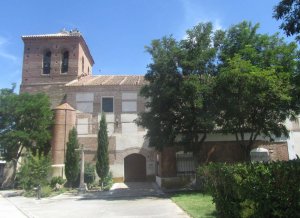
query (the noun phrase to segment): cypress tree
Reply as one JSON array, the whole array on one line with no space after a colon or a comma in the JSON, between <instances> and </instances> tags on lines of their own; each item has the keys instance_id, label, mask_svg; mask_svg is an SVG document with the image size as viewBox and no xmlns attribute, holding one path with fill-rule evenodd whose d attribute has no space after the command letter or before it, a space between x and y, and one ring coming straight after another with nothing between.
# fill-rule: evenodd
<instances>
[{"instance_id":1,"label":"cypress tree","mask_svg":"<svg viewBox=\"0 0 300 218\"><path fill-rule=\"evenodd\" d=\"M107 126L105 114L102 114L101 118L100 125L98 133L98 139L97 156L96 169L97 173L100 178L100 182L103 188L103 183L105 179L108 175L109 171L109 163L108 150L108 146L109 142L108 141Z\"/></svg>"},{"instance_id":2,"label":"cypress tree","mask_svg":"<svg viewBox=\"0 0 300 218\"><path fill-rule=\"evenodd\" d=\"M73 186L77 179L79 174L79 152L74 149L79 149L79 143L77 137L77 132L75 128L73 128L69 133L69 140L67 144L66 156L65 165L65 174L69 185Z\"/></svg>"}]
</instances>

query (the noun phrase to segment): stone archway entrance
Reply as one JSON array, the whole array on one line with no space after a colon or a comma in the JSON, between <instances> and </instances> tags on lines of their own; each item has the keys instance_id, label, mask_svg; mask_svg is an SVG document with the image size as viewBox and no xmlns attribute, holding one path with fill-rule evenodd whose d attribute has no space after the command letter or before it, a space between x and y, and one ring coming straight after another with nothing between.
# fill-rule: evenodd
<instances>
[{"instance_id":1,"label":"stone archway entrance","mask_svg":"<svg viewBox=\"0 0 300 218\"><path fill-rule=\"evenodd\" d=\"M129 155L124 158L124 174L125 182L135 182L146 181L146 159L143 155L135 153Z\"/></svg>"}]
</instances>

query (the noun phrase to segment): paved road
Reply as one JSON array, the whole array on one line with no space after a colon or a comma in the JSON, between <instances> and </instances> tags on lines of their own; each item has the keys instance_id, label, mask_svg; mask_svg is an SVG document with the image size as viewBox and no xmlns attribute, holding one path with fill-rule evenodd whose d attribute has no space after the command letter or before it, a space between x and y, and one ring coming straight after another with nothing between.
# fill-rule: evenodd
<instances>
[{"instance_id":1,"label":"paved road","mask_svg":"<svg viewBox=\"0 0 300 218\"><path fill-rule=\"evenodd\" d=\"M176 217L185 218L189 217L174 203L169 199L164 197L162 192L157 187L154 183L132 183L128 184L116 184L110 192L101 192L88 193L78 196L68 194L58 196L51 198L46 198L39 200L21 197L13 197L2 199L8 202L22 215L27 215L25 217L57 218L64 217L81 218L86 217L90 218L97 217L97 218L102 217L108 218L113 217L137 217L178 218ZM0 218L5 217L2 213L2 201L0 204ZM10 218L15 216L9 216Z\"/></svg>"},{"instance_id":2,"label":"paved road","mask_svg":"<svg viewBox=\"0 0 300 218\"><path fill-rule=\"evenodd\" d=\"M20 210L7 199L3 197L0 194L0 217L3 218L21 218L28 217Z\"/></svg>"}]
</instances>

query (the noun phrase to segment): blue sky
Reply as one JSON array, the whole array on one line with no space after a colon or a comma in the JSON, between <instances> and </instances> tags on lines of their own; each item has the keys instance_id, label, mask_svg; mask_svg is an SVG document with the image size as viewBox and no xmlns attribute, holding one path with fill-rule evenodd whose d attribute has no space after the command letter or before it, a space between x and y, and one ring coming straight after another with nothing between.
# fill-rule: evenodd
<instances>
[{"instance_id":1,"label":"blue sky","mask_svg":"<svg viewBox=\"0 0 300 218\"><path fill-rule=\"evenodd\" d=\"M15 81L19 87L21 80L23 44L20 36L35 34L55 33L63 28L70 29L78 28L84 36L95 61L92 74L137 74L142 75L146 73L147 67L151 60L150 56L145 51L145 46L150 44L151 40L172 34L178 39L184 38L186 29L191 28L198 23L210 21L214 23L215 27L225 29L244 20L250 21L254 23L260 22L260 32L272 34L279 31L280 22L272 18L272 9L280 0L177 0L72 0L53 0L49 1L33 0L2 0L0 18L1 22L0 35L0 88L7 88Z\"/></svg>"}]
</instances>

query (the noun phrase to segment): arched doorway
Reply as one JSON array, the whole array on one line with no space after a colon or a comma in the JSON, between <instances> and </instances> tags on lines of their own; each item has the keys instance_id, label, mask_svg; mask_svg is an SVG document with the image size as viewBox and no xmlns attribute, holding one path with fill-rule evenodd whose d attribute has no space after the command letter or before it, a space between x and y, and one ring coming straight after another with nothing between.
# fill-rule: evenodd
<instances>
[{"instance_id":1,"label":"arched doorway","mask_svg":"<svg viewBox=\"0 0 300 218\"><path fill-rule=\"evenodd\" d=\"M135 153L129 155L124 158L124 172L125 182L132 182L145 181L146 179L146 159L143 155Z\"/></svg>"}]
</instances>

